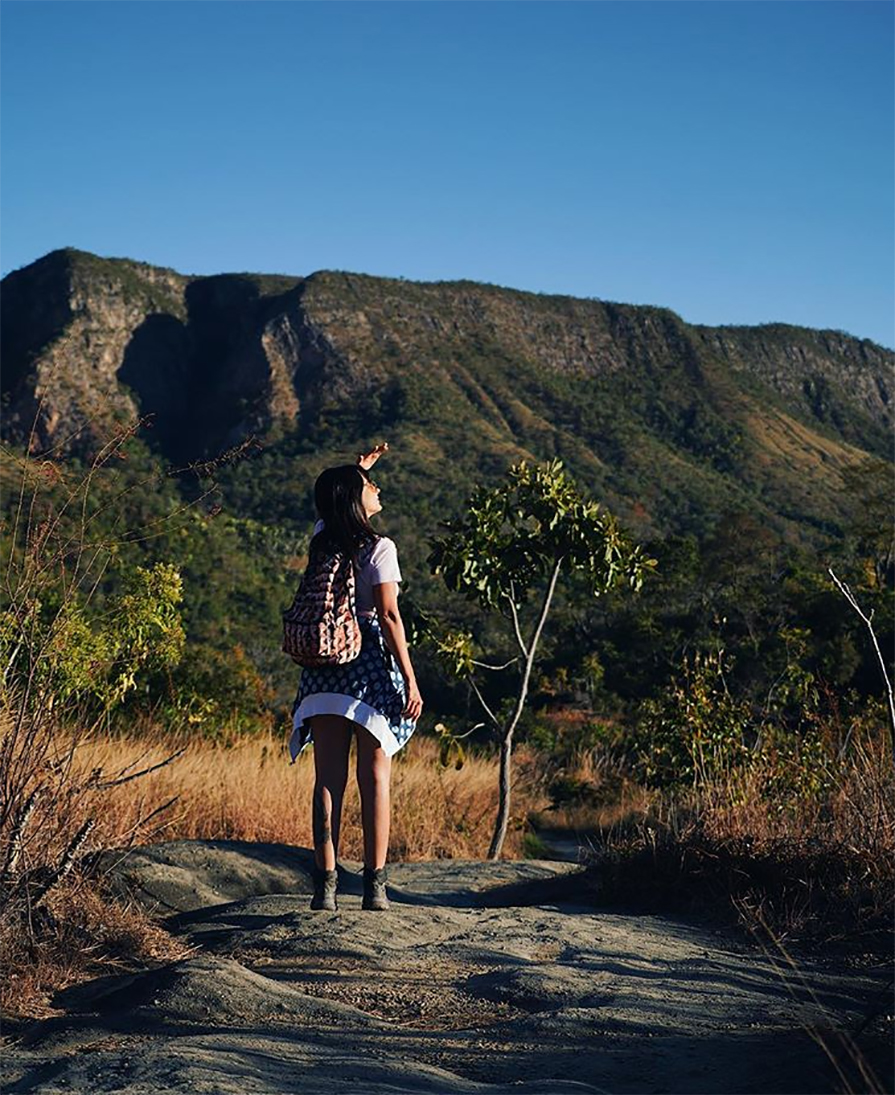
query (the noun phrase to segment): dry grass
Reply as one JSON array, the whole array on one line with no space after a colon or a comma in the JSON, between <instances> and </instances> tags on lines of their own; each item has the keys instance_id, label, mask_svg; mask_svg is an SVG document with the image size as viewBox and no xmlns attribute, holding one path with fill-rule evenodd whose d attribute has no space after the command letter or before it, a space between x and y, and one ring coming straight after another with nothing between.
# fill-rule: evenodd
<instances>
[{"instance_id":1,"label":"dry grass","mask_svg":"<svg viewBox=\"0 0 895 1095\"><path fill-rule=\"evenodd\" d=\"M0 919L0 962L4 969L4 977L0 983L0 1014L14 1018L40 1018L60 1013L50 1002L53 993L94 976L143 969L147 963L176 960L190 953L187 947L153 922L138 908L107 900L93 880L73 877L55 889L38 912L29 932L8 918Z\"/></svg>"},{"instance_id":2,"label":"dry grass","mask_svg":"<svg viewBox=\"0 0 895 1095\"><path fill-rule=\"evenodd\" d=\"M826 944L835 943L879 953L891 952L891 906L895 876L895 781L886 735L882 732L853 743L847 760L829 772L827 789L812 795L775 794L768 790L776 773L758 764L723 781L683 792L648 790L630 783L604 758L583 758L569 777L607 790L606 801L582 802L566 807L563 815L588 835L601 900L628 903L661 911L682 907L726 914L733 908L745 927L772 931L774 939Z\"/></svg>"},{"instance_id":3,"label":"dry grass","mask_svg":"<svg viewBox=\"0 0 895 1095\"><path fill-rule=\"evenodd\" d=\"M227 839L311 846L310 807L315 765L310 752L291 766L284 741L271 736L247 737L222 746L203 740L180 742L159 735L143 734L139 737L61 735L44 749L45 762L33 769L35 782L49 781L38 800L56 823L32 826L23 850L25 876L39 877L43 865L56 862L73 834L92 819L88 848L97 849L180 839ZM136 909L105 899L101 882L74 871L59 882L36 908L25 901L7 908L0 920L0 960L7 974L0 988L0 1011L9 1017L52 1015L51 993L88 977L182 956L184 947ZM481 858L486 853L496 810L497 760L470 756L461 770L440 768L436 743L420 736L394 760L390 859ZM546 805L534 756L521 749L516 761L513 820L505 846L505 856L522 855L529 812ZM352 775L345 804L340 857L362 859L362 839L357 788ZM155 766L160 766L130 782L117 781Z\"/></svg>"},{"instance_id":4,"label":"dry grass","mask_svg":"<svg viewBox=\"0 0 895 1095\"><path fill-rule=\"evenodd\" d=\"M683 909L736 913L746 925L764 924L780 940L844 941L872 952L888 949L895 854L895 805L891 759L884 735L853 740L847 764L831 774L829 789L816 796L782 798L767 794L772 772L756 767L728 781L677 794L645 788L600 749L579 751L559 771L544 757L521 747L516 754L512 823L504 850L507 857L523 855L532 817L545 825L574 829L590 838L600 903L620 903L664 911ZM268 735L221 744L200 740L181 742L144 732L134 737L92 735L77 742L69 761L70 740L62 736L50 749L68 762L59 768L60 788L43 796L59 821L57 836L41 825L41 844L27 847L31 862L50 862L87 818L95 819L89 846L103 848L178 839L231 839L311 846L310 805L314 771L312 754L290 766L283 740ZM0 922L0 960L7 971L0 1006L6 1014L48 1015L51 991L102 972L180 956L183 947L137 911L105 900L97 884L74 873L56 886L27 927L11 918ZM472 754L460 770L438 766L438 744L419 735L393 764L390 859L481 858L486 853L496 808L497 760ZM345 860L362 858L358 794L352 777L346 799L340 854ZM156 765L160 767L130 782L114 781ZM51 754L42 773L57 771Z\"/></svg>"},{"instance_id":5,"label":"dry grass","mask_svg":"<svg viewBox=\"0 0 895 1095\"><path fill-rule=\"evenodd\" d=\"M291 766L283 739L267 736L247 737L225 746L198 739L182 745L165 738L90 737L79 744L74 763L81 773L101 769L108 774L158 765L179 748L185 751L171 763L134 781L105 791L94 842L107 848L125 842L143 816L176 799L139 838L141 843L180 839L227 839L284 843L311 847L310 806L314 775L313 757L310 749ZM437 744L419 736L393 760L390 857L393 861L438 858L482 858L486 853L496 810L497 759L470 756L460 770L439 768ZM539 789L533 757L521 750L516 756L513 819L505 850L507 858L521 855L528 814L547 804L543 791ZM352 764L343 817L340 856L347 859L362 859L359 800Z\"/></svg>"}]
</instances>

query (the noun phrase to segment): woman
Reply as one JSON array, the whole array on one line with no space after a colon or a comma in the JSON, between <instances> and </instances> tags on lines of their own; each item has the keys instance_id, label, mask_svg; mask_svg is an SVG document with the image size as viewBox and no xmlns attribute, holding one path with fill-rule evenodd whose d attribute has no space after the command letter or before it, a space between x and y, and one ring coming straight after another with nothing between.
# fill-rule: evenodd
<instances>
[{"instance_id":1,"label":"woman","mask_svg":"<svg viewBox=\"0 0 895 1095\"><path fill-rule=\"evenodd\" d=\"M389 838L391 757L410 739L422 707L397 601L401 576L394 541L376 534L369 519L382 510L379 487L370 479L369 470L388 447L385 443L358 457L357 464L326 469L315 483L315 503L319 517L309 551L345 552L354 560L356 579L356 608L362 636L361 654L352 662L338 666L303 669L293 712L293 733L289 748L293 759L313 740L315 771L312 817L315 857L313 909L336 910L337 860L342 804L347 781L349 749L352 733L357 739L356 774L360 792L364 842L363 909L387 910L385 865Z\"/></svg>"}]
</instances>

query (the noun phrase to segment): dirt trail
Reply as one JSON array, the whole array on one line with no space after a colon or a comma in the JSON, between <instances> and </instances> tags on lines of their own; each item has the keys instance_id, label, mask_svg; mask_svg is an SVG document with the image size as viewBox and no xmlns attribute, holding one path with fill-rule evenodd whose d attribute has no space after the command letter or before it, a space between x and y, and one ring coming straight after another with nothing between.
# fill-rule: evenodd
<instances>
[{"instance_id":1,"label":"dirt trail","mask_svg":"<svg viewBox=\"0 0 895 1095\"><path fill-rule=\"evenodd\" d=\"M308 911L310 852L281 846L180 841L141 850L118 869L142 901L169 915L168 924L196 949L192 958L135 975L102 979L60 995L65 1016L34 1025L4 1051L4 1092L240 1093L327 1095L344 1092L438 1095L524 1092L819 1093L845 1090L828 1059L806 1029L855 1029L884 985L883 975L803 962L799 978L783 978L760 952L732 937L666 918L601 912L588 897L588 881L574 864L537 861L498 863L443 861L390 866L392 909L386 914L361 911L359 864L343 871L338 913ZM890 1051L881 1028L863 1031L861 1049L891 1091Z\"/></svg>"}]
</instances>

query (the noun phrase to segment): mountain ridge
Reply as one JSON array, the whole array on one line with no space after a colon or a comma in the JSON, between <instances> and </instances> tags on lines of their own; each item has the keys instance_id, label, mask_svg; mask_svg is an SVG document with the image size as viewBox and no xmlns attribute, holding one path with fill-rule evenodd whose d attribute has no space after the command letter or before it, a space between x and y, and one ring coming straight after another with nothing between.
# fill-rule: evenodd
<instances>
[{"instance_id":1,"label":"mountain ridge","mask_svg":"<svg viewBox=\"0 0 895 1095\"><path fill-rule=\"evenodd\" d=\"M893 352L841 332L776 323L751 327L690 325L670 309L530 292L467 281L415 282L333 270L301 276L250 274L187 275L129 259L105 259L80 250L57 250L2 279L4 439L21 445L36 420L35 451L50 448L81 427L79 444L89 444L115 423L152 414L156 427L146 436L161 456L176 463L206 457L254 435L263 441L273 462L304 458L287 495L296 506L320 455L385 434L406 445L410 466L425 485L445 463L454 477L493 479L512 459L562 457L589 485L628 512L643 507L656 528L672 527L678 505L710 515L730 505L762 504L782 525L820 525L843 516L849 504L837 498L843 471L869 456L890 458Z\"/></svg>"},{"instance_id":2,"label":"mountain ridge","mask_svg":"<svg viewBox=\"0 0 895 1095\"><path fill-rule=\"evenodd\" d=\"M324 267L306 274L262 274L256 271L223 271L212 274L183 273L172 268L145 262L124 256L102 256L76 247L61 247L53 250L24 265L7 271L0 280L4 281L57 256L71 256L101 264L109 264L132 268L136 271L157 272L188 282L211 278L246 277L268 282L278 281L296 283L324 275L342 275L392 283L416 285L425 287L464 286L549 299L587 301L610 305L621 305L632 308L649 308L670 313L692 329L710 331L756 331L764 329L775 329L812 332L843 337L891 353L895 350L872 339L853 334L841 328L816 328L780 320L768 320L753 324L735 322L715 324L706 324L688 320L669 306L650 304L633 304L612 299L521 288L496 282L479 281L467 278L443 279L411 279L401 276L368 274L337 268Z\"/></svg>"}]
</instances>

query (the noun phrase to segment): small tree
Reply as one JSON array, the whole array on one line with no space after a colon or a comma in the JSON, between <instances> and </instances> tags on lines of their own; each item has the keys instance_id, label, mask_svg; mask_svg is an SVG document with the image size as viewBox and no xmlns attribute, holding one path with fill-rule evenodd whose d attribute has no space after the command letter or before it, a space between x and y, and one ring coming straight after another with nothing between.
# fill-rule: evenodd
<instances>
[{"instance_id":1,"label":"small tree","mask_svg":"<svg viewBox=\"0 0 895 1095\"><path fill-rule=\"evenodd\" d=\"M443 633L434 640L443 655L449 657L455 674L468 681L500 741L499 804L488 858L498 859L508 827L511 792L511 758L514 732L525 707L532 673L544 629L561 573L581 575L595 597L623 584L639 590L646 570L656 564L624 535L614 517L580 493L557 460L545 465L517 464L510 469L506 482L493 489L478 488L468 500L463 517L446 524L447 534L433 541L429 561L433 573L441 575L447 586L485 610L503 617L519 654L506 664L496 666L473 658L473 636L467 632ZM497 713L487 701L474 675L478 668L498 672L512 669L515 676L508 713Z\"/></svg>"}]
</instances>

